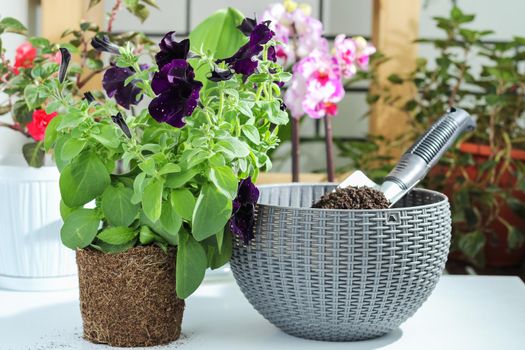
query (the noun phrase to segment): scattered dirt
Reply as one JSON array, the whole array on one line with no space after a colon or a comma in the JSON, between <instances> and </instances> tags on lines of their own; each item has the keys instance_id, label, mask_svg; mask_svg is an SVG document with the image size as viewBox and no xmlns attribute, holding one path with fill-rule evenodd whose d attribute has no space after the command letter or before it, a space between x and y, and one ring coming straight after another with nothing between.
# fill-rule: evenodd
<instances>
[{"instance_id":1,"label":"scattered dirt","mask_svg":"<svg viewBox=\"0 0 525 350\"><path fill-rule=\"evenodd\" d=\"M313 204L312 208L335 209L383 209L388 208L389 204L388 200L385 197L382 192L368 187L365 186L361 187L354 187L340 188L333 192L323 195L319 201Z\"/></svg>"},{"instance_id":2,"label":"scattered dirt","mask_svg":"<svg viewBox=\"0 0 525 350\"><path fill-rule=\"evenodd\" d=\"M176 250L172 248L167 255L157 246L143 246L133 248L124 253L114 254L105 254L98 251L87 249L77 251L77 262L79 270L80 302L84 333L84 338L92 342L124 347L152 346L166 344L179 338L185 302L177 298L175 288L175 272Z\"/></svg>"}]
</instances>

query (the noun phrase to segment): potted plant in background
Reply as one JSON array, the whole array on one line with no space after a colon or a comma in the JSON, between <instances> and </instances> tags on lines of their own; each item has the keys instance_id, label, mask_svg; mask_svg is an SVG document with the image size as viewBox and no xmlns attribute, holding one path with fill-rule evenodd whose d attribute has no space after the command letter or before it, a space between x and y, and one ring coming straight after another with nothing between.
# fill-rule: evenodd
<instances>
[{"instance_id":1,"label":"potted plant in background","mask_svg":"<svg viewBox=\"0 0 525 350\"><path fill-rule=\"evenodd\" d=\"M416 70L408 76L393 75L388 78L393 84L409 81L417 87L418 95L401 107L413 116L410 132L403 136L412 139L451 106L464 108L477 118L478 128L459 142L457 149L446 156L427 179L425 185L430 188L440 189L450 196L453 213L453 248L452 259L467 260L479 267L517 267L525 262L525 169L524 160L525 134L523 114L525 110L525 74L521 63L525 60L524 38L516 37L508 42L497 43L485 42L484 38L494 32L487 30L475 30L468 27L476 16L464 13L457 7L453 7L448 18L436 17L437 26L445 32L442 39L420 41L432 45L439 53L433 65L428 64L427 60L419 58ZM370 102L382 98L395 105L397 100L388 90L380 96L371 96ZM474 58L483 56L478 68L474 63Z\"/></svg>"},{"instance_id":2,"label":"potted plant in background","mask_svg":"<svg viewBox=\"0 0 525 350\"><path fill-rule=\"evenodd\" d=\"M57 45L42 37L28 37L27 41L17 48L14 60L9 60L5 48L1 47L0 90L7 98L0 103L0 115L10 115L11 120L4 118L0 125L14 134L19 134L20 149L9 149L10 154L0 166L0 190L3 195L0 199L0 220L4 225L4 243L0 248L0 286L13 289L36 290L70 288L76 285L76 270L73 253L62 247L59 236L61 222L59 209L60 195L58 185L59 174L50 158L45 153L43 141L46 128L58 116L54 106L40 88L45 81L56 74L61 60L69 60L70 56L62 57L59 48L68 48L70 52L79 55L78 63L72 63L68 75L63 78L70 83L66 86L72 94L81 95L81 89L100 73L107 69L97 52L86 45L91 36L103 30L93 23L83 22L77 29L67 30L63 33L64 43ZM12 33L27 36L27 28L17 20L10 17L0 19L0 34ZM141 33L125 33L113 36L109 33L116 42L132 40L147 51L149 42ZM109 30L121 5L121 1L117 1L108 19ZM134 8L130 4L127 9L133 12Z\"/></svg>"},{"instance_id":3,"label":"potted plant in background","mask_svg":"<svg viewBox=\"0 0 525 350\"><path fill-rule=\"evenodd\" d=\"M370 57L377 50L362 37L348 38L343 34L336 36L333 50L330 50L328 40L323 37L324 30L323 25L320 21L311 16L311 7L306 4L300 4L291 0L284 0L283 3L272 4L263 14L262 19L271 21L271 25L280 43L276 48L276 55L278 62L292 71L293 76L285 94L285 101L292 117L291 129L292 151L292 181L299 181L300 136L299 127L301 118L305 115L317 120L322 118L324 122L327 178L329 182L335 181L335 170L333 150L333 133L330 118L338 114L338 104L345 96L345 88L356 82L367 78L368 65Z\"/></svg>"},{"instance_id":4,"label":"potted plant in background","mask_svg":"<svg viewBox=\"0 0 525 350\"><path fill-rule=\"evenodd\" d=\"M259 23L245 18L235 9L218 11L195 28L188 39L177 42L173 31L162 37L154 65L141 64L135 45L118 46L104 37L94 37L93 47L111 53L111 67L104 73L103 86L108 97L77 99L68 87L71 83L64 79L67 66L61 65L59 79L50 79L38 89L50 98L58 113L46 130L45 148L53 151L60 173L61 208L64 221L60 234L64 245L77 251L80 286L80 298L85 338L94 342L120 346L150 346L173 341L179 337L185 298L192 294L200 284L207 268L217 268L229 261L232 248L232 234L248 239L253 232L254 206L259 193L253 184L261 169L269 169L271 165L267 152L278 144L278 128L289 120L283 108L278 84L291 78L275 61L275 42L268 22ZM147 100L147 107L139 108L136 104ZM115 166L120 160L121 170Z\"/></svg>"}]
</instances>

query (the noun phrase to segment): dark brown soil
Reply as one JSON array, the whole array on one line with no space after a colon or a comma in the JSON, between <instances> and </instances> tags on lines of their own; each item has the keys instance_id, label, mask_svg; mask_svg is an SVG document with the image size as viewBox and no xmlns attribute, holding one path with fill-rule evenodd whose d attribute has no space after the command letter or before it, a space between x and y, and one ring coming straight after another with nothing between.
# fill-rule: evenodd
<instances>
[{"instance_id":1,"label":"dark brown soil","mask_svg":"<svg viewBox=\"0 0 525 350\"><path fill-rule=\"evenodd\" d=\"M134 247L125 253L113 254L105 254L96 250L85 249L77 251L77 262L79 271L80 303L85 338L89 341L123 347L153 346L168 343L179 338L185 302L177 298L175 288L175 271L176 251L173 247L167 255L157 246Z\"/></svg>"},{"instance_id":2,"label":"dark brown soil","mask_svg":"<svg viewBox=\"0 0 525 350\"><path fill-rule=\"evenodd\" d=\"M381 209L388 208L389 204L388 200L385 197L382 192L368 187L362 186L364 187L354 187L340 188L333 192L323 195L319 201L313 204L312 208L335 209Z\"/></svg>"}]
</instances>

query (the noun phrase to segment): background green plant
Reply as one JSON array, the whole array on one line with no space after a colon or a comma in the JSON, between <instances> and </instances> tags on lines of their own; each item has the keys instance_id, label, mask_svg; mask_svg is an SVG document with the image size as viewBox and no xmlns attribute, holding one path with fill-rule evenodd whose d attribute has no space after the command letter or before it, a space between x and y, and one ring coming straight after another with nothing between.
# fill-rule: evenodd
<instances>
[{"instance_id":1,"label":"background green plant","mask_svg":"<svg viewBox=\"0 0 525 350\"><path fill-rule=\"evenodd\" d=\"M27 28L15 18L5 17L0 20L0 92L5 93L8 98L0 104L0 115L11 113L13 124L3 123L0 126L8 127L29 137L25 126L32 120L32 111L45 108L50 113L55 111L53 105L49 106L48 101L49 96L45 89L40 88L46 80L56 75L59 66L51 57L55 55L61 47L66 48L78 58L70 64L67 78L70 83L66 85L72 94L80 96L82 90L88 82L105 71L109 66L103 62L100 54L88 44L93 36L99 34L107 34L113 42L122 45L131 41L135 46L136 54L150 54L154 43L146 37L143 33L134 31L116 34L111 33L111 26L119 10L124 8L135 15L142 21L146 19L149 13L148 7L157 7L155 0L125 0L123 4L121 0L116 0L112 12L108 14L108 28L102 28L94 23L85 21L81 22L78 28L66 29L62 35L63 43L52 43L46 38L34 36L29 37ZM6 57L6 51L2 44L1 35L5 33L15 33L27 37L27 41L37 49L37 55L31 68L20 68L17 73L11 67L11 63ZM29 165L37 168L44 165L45 150L41 142L29 142L23 146L23 155ZM89 7L94 6L100 1L92 0Z\"/></svg>"},{"instance_id":2,"label":"background green plant","mask_svg":"<svg viewBox=\"0 0 525 350\"><path fill-rule=\"evenodd\" d=\"M435 17L436 24L444 33L443 38L430 40L422 39L418 42L432 45L439 53L432 64L423 58L418 59L416 68L409 76L392 75L388 78L392 84L414 84L418 92L415 98L401 105L402 98L386 90L379 95L370 95L368 99L372 104L379 100L401 109L411 116L411 127L401 139L393 141L399 144L413 141L451 106L463 108L477 118L478 127L474 132L466 135L459 143L468 142L490 146L491 152L489 159L481 164L469 153L462 152L457 148L446 154L440 163L440 170L428 176L423 185L431 189L444 190L450 194L453 214L453 248L460 251L476 265L484 265L484 245L496 235L492 225L497 221L507 229L507 244L509 251L524 245L525 233L505 220L500 213L504 206L510 207L518 217L525 218L525 204L518 198L520 191L525 191L525 167L522 161L514 159L511 154L512 149L525 149L525 134L523 113L525 109L525 75L523 63L525 59L525 38L515 37L509 42L488 42L483 39L494 32L487 30L475 30L468 27L476 16L464 13L457 7L453 7L449 17ZM343 150L352 158L373 159L377 154L379 141L372 139L370 143L360 149L350 148L347 144ZM383 164L372 161L368 165L380 175L385 169ZM514 185L504 184L501 180L509 175ZM472 171L472 167L476 167L476 177L469 176L468 171Z\"/></svg>"}]
</instances>

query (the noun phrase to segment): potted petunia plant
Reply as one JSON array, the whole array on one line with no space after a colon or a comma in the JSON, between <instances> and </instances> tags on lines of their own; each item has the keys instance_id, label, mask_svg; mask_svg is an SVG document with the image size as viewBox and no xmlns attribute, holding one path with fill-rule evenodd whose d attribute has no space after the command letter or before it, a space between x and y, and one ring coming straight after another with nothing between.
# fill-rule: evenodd
<instances>
[{"instance_id":1,"label":"potted petunia plant","mask_svg":"<svg viewBox=\"0 0 525 350\"><path fill-rule=\"evenodd\" d=\"M275 61L273 32L268 23L245 19L238 11L227 9L216 13L199 25L188 39L177 41L174 31L167 33L160 42L154 65L143 64L133 45L119 46L104 37L96 37L92 43L96 49L110 53L112 65L104 74L102 86L108 96L79 99L69 92L68 81L61 78L66 74L67 65L61 65L58 79L49 79L44 87L60 111L47 128L44 145L53 152L60 171L61 210L65 221L60 234L64 245L77 251L80 286L80 297L85 339L117 346L141 346L165 343L179 338L184 301L201 283L207 268L217 268L227 263L231 255L233 234L249 241L253 231L255 205L259 193L254 184L261 169L269 169L272 163L266 153L278 144L278 128L289 120L280 97L279 83L290 78Z\"/></svg>"},{"instance_id":2,"label":"potted petunia plant","mask_svg":"<svg viewBox=\"0 0 525 350\"><path fill-rule=\"evenodd\" d=\"M74 254L62 246L58 234L61 224L59 208L60 196L58 183L59 174L49 155L45 154L43 141L46 128L57 115L57 110L42 87L45 81L57 75L61 61L70 61L70 53L78 59L71 61L69 72L64 78L68 91L80 97L87 86L107 69L99 53L88 45L92 36L97 33L109 34L115 42L132 41L140 45L141 51L148 52L149 41L140 32L111 34L111 26L120 7L129 9L130 5L115 0L115 6L109 17L107 29L88 22L80 22L78 27L66 30L60 44L51 42L46 38L28 36L26 27L13 17L0 18L0 191L0 221L4 225L3 243L0 247L0 288L24 290L40 290L74 288L77 280ZM2 44L5 35L17 35L23 42L12 52L8 46Z\"/></svg>"}]
</instances>

